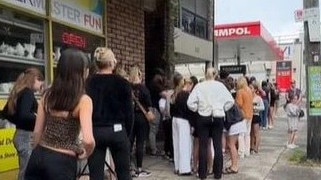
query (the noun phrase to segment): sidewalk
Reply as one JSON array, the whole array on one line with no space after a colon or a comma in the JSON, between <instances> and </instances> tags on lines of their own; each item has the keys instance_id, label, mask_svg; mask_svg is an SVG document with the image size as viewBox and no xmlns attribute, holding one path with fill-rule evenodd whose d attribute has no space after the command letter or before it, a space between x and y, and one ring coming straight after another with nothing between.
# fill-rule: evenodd
<instances>
[{"instance_id":1,"label":"sidewalk","mask_svg":"<svg viewBox=\"0 0 321 180\"><path fill-rule=\"evenodd\" d=\"M230 175L223 175L223 180L269 180L296 180L309 179L314 180L321 179L321 168L315 168L292 165L288 161L288 157L295 151L299 149L305 152L306 150L306 145L307 123L306 119L302 119L299 123L299 130L297 143L300 147L292 150L286 149L285 145L287 141L287 123L285 115L281 117L277 117L276 123L274 129L271 130L261 131L261 136L262 140L259 154L250 156L240 160L239 168L240 167L238 174ZM146 156L144 160L144 167L152 172L152 176L145 178L136 178L139 179L164 180L187 180L198 179L194 176L184 177L175 175L173 172L173 163L171 163L161 157L156 157ZM280 109L280 114L284 114L283 110ZM213 179L213 176L208 176L208 179Z\"/></svg>"}]
</instances>

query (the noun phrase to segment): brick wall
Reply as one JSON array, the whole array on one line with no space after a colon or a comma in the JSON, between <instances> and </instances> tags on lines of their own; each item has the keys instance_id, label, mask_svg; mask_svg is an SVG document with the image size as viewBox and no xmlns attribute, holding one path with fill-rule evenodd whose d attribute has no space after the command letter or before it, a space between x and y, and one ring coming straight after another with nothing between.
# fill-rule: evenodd
<instances>
[{"instance_id":1,"label":"brick wall","mask_svg":"<svg viewBox=\"0 0 321 180\"><path fill-rule=\"evenodd\" d=\"M112 49L116 56L119 62L128 70L128 66L134 64L138 63L145 73L145 50L144 23L144 13L143 9L140 4L140 0L107 0L107 41L108 47Z\"/></svg>"}]
</instances>

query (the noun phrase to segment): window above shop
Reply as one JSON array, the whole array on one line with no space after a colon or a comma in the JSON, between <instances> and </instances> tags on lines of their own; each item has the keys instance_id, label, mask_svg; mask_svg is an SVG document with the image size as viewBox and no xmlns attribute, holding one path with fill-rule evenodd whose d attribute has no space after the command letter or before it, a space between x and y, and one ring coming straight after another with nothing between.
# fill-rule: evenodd
<instances>
[{"instance_id":1,"label":"window above shop","mask_svg":"<svg viewBox=\"0 0 321 180\"><path fill-rule=\"evenodd\" d=\"M201 38L207 39L208 37L208 1L206 0L181 0L181 7L180 12L181 10L180 16L181 14L180 21L182 23L178 24L178 25L183 31Z\"/></svg>"}]
</instances>

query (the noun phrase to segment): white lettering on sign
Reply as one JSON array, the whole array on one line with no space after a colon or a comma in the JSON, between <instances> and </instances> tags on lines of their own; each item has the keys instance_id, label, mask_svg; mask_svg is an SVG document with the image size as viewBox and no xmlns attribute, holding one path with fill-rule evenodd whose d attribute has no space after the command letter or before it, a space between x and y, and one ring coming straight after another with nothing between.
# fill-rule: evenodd
<instances>
[{"instance_id":1,"label":"white lettering on sign","mask_svg":"<svg viewBox=\"0 0 321 180\"><path fill-rule=\"evenodd\" d=\"M1 0L10 4L26 9L31 10L31 11L45 15L45 5L46 1L44 0Z\"/></svg>"},{"instance_id":2,"label":"white lettering on sign","mask_svg":"<svg viewBox=\"0 0 321 180\"><path fill-rule=\"evenodd\" d=\"M52 0L52 10L51 15L58 20L66 22L70 24L74 25L102 34L103 32L103 26L102 15L97 14L87 9L82 8L73 4L68 4L68 2L61 0Z\"/></svg>"},{"instance_id":3,"label":"white lettering on sign","mask_svg":"<svg viewBox=\"0 0 321 180\"><path fill-rule=\"evenodd\" d=\"M251 33L251 31L247 28L249 27L240 27L238 28L230 28L222 29L218 29L214 31L216 37L224 37L235 36L250 35Z\"/></svg>"}]
</instances>

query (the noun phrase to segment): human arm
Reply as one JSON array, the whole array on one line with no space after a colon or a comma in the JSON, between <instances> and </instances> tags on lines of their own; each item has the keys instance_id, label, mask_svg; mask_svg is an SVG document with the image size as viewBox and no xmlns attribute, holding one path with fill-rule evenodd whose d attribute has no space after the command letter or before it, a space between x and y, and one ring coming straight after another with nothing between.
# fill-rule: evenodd
<instances>
[{"instance_id":1,"label":"human arm","mask_svg":"<svg viewBox=\"0 0 321 180\"><path fill-rule=\"evenodd\" d=\"M243 106L243 102L244 104L243 100L243 96L242 98L243 94L242 96L243 91L241 89L237 91L236 94L236 102L238 106L242 108Z\"/></svg>"},{"instance_id":2,"label":"human arm","mask_svg":"<svg viewBox=\"0 0 321 180\"><path fill-rule=\"evenodd\" d=\"M124 109L125 121L125 125L127 136L130 137L132 133L134 122L134 110L133 103L132 90L130 84L126 82L124 90L124 95L123 100L124 104L123 104Z\"/></svg>"},{"instance_id":3,"label":"human arm","mask_svg":"<svg viewBox=\"0 0 321 180\"><path fill-rule=\"evenodd\" d=\"M259 111L263 111L265 107L264 108L264 103L261 97L257 96L256 99L257 97L257 102L255 103L257 103L254 107L254 109Z\"/></svg>"},{"instance_id":4,"label":"human arm","mask_svg":"<svg viewBox=\"0 0 321 180\"><path fill-rule=\"evenodd\" d=\"M32 130L34 127L36 119L36 113L34 107L36 103L37 104L33 91L30 89L26 89L22 91L19 98L18 99L16 107L16 125L19 127L24 127L24 128Z\"/></svg>"},{"instance_id":5,"label":"human arm","mask_svg":"<svg viewBox=\"0 0 321 180\"><path fill-rule=\"evenodd\" d=\"M196 112L198 110L198 106L199 100L198 93L199 89L198 91L198 86L197 84L189 95L188 99L187 100L187 106L191 111Z\"/></svg>"},{"instance_id":6,"label":"human arm","mask_svg":"<svg viewBox=\"0 0 321 180\"><path fill-rule=\"evenodd\" d=\"M95 145L95 141L93 136L92 121L93 104L91 98L87 95L83 95L80 100L79 105L79 117L81 130L83 137L82 141L82 145L85 151L85 152L78 157L81 159L82 159L90 156L92 153L94 149Z\"/></svg>"},{"instance_id":7,"label":"human arm","mask_svg":"<svg viewBox=\"0 0 321 180\"><path fill-rule=\"evenodd\" d=\"M34 147L36 147L40 140L43 132L44 131L45 121L45 115L44 102L43 97L38 105L37 114L35 125L33 132L33 136L32 145Z\"/></svg>"}]
</instances>

